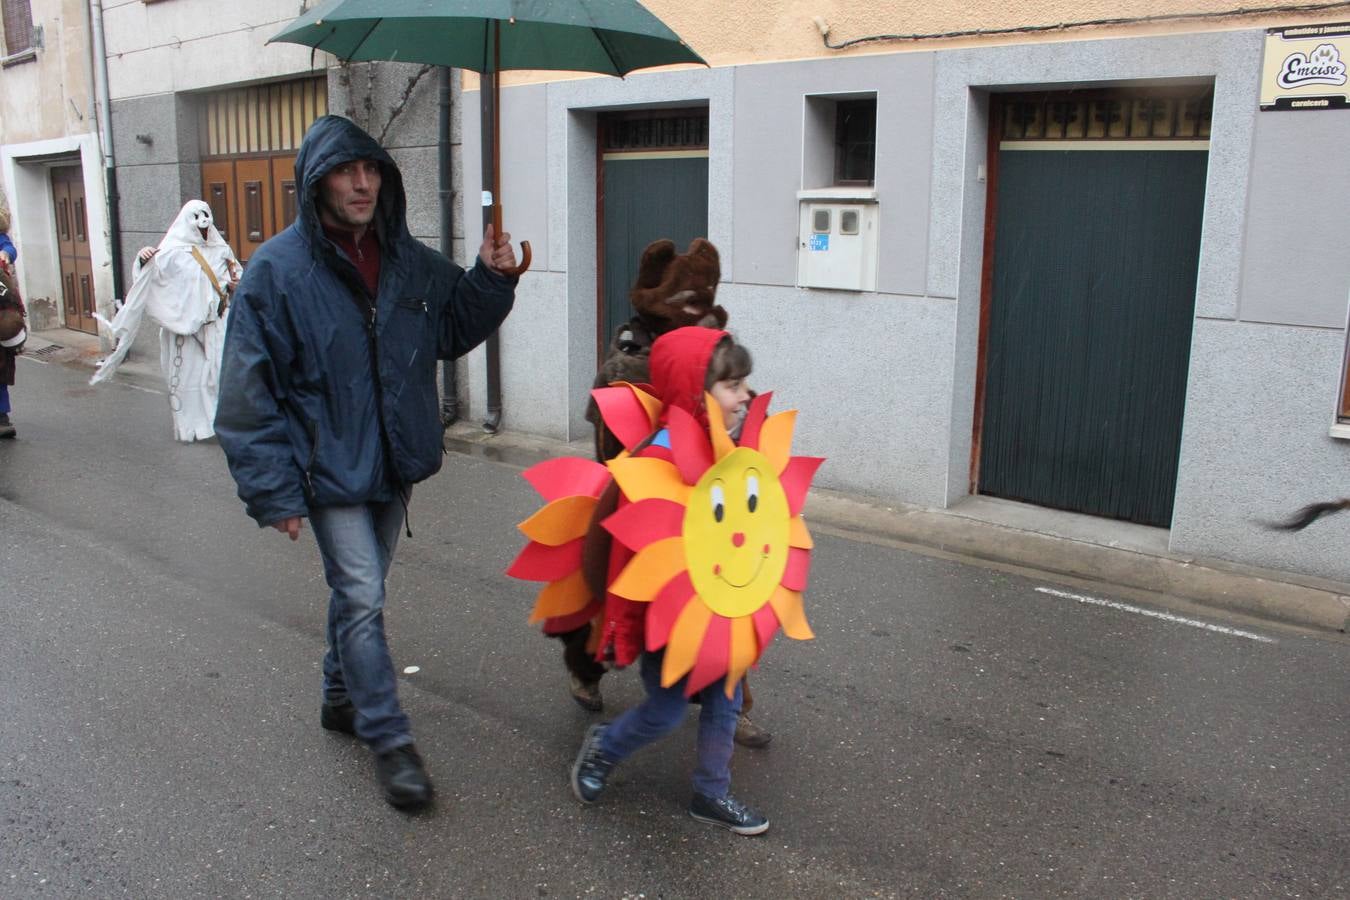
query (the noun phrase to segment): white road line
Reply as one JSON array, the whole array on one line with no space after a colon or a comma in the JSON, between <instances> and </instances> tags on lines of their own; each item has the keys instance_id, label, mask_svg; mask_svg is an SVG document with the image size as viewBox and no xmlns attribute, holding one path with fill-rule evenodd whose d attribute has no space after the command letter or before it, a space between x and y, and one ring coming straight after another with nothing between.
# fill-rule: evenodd
<instances>
[{"instance_id":1,"label":"white road line","mask_svg":"<svg viewBox=\"0 0 1350 900\"><path fill-rule=\"evenodd\" d=\"M1274 638L1250 632L1178 616L1170 613L1142 608L1119 602L1072 593L1046 587L1036 587L1036 591L1042 593L1083 603L1111 608L1216 632L1266 643L1277 643Z\"/></svg>"}]
</instances>

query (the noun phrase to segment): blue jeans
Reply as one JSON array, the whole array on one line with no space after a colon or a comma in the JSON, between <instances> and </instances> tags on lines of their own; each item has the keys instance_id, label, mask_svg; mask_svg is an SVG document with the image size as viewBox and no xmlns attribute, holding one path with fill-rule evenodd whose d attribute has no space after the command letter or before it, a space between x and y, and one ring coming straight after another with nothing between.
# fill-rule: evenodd
<instances>
[{"instance_id":1,"label":"blue jeans","mask_svg":"<svg viewBox=\"0 0 1350 900\"><path fill-rule=\"evenodd\" d=\"M385 583L404 518L404 506L398 498L391 501L310 509L310 520L322 555L326 581L331 590L327 626L328 649L323 661L323 701L337 705L350 701L355 707L355 734L378 754L413 742L409 721L397 699L396 677L384 630Z\"/></svg>"},{"instance_id":2,"label":"blue jeans","mask_svg":"<svg viewBox=\"0 0 1350 900\"><path fill-rule=\"evenodd\" d=\"M625 712L606 729L601 740L601 752L616 763L674 730L683 721L689 701L684 695L687 677L668 688L661 687L660 680L663 652L642 654L639 671L648 697L641 704ZM733 697L729 700L724 693L724 680L719 680L695 695L701 702L697 743L697 759L692 781L694 791L714 799L726 797L730 784L730 763L734 748L734 736L742 702L741 684L737 684Z\"/></svg>"},{"instance_id":3,"label":"blue jeans","mask_svg":"<svg viewBox=\"0 0 1350 900\"><path fill-rule=\"evenodd\" d=\"M0 415L7 415L11 412L11 408L9 394L9 385L0 384Z\"/></svg>"}]
</instances>

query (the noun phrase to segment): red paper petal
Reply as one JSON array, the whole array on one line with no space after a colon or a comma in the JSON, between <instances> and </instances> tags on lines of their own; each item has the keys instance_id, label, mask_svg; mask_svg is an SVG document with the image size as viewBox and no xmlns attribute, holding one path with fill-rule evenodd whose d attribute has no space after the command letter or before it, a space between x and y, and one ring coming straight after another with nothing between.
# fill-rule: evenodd
<instances>
[{"instance_id":1,"label":"red paper petal","mask_svg":"<svg viewBox=\"0 0 1350 900\"><path fill-rule=\"evenodd\" d=\"M679 615L696 592L687 571L677 575L668 582L649 605L645 622L646 642L647 649L653 652L665 646L669 639L671 631Z\"/></svg>"},{"instance_id":2,"label":"red paper petal","mask_svg":"<svg viewBox=\"0 0 1350 900\"><path fill-rule=\"evenodd\" d=\"M720 615L713 615L702 642L695 665L688 678L685 696L691 696L727 674L729 665L730 635L730 620Z\"/></svg>"},{"instance_id":3,"label":"red paper petal","mask_svg":"<svg viewBox=\"0 0 1350 900\"><path fill-rule=\"evenodd\" d=\"M807 585L810 563L810 555L809 551L797 548L790 548L786 568L780 583L787 589L800 592L805 590Z\"/></svg>"},{"instance_id":4,"label":"red paper petal","mask_svg":"<svg viewBox=\"0 0 1350 900\"><path fill-rule=\"evenodd\" d=\"M767 416L767 411L773 392L769 391L758 395L752 400L748 408L746 418L742 428L739 444L758 450L760 430Z\"/></svg>"},{"instance_id":5,"label":"red paper petal","mask_svg":"<svg viewBox=\"0 0 1350 900\"><path fill-rule=\"evenodd\" d=\"M669 428L673 459L685 483L694 485L713 463L713 451L707 433L688 412L676 405L666 409L666 423Z\"/></svg>"},{"instance_id":6,"label":"red paper petal","mask_svg":"<svg viewBox=\"0 0 1350 900\"><path fill-rule=\"evenodd\" d=\"M558 457L538 464L524 471L522 475L548 503L566 496L583 495L598 498L608 484L611 477L607 469L599 463L580 457Z\"/></svg>"},{"instance_id":7,"label":"red paper petal","mask_svg":"<svg viewBox=\"0 0 1350 900\"><path fill-rule=\"evenodd\" d=\"M548 618L544 620L542 628L544 633L548 635L557 635L578 629L592 620L603 608L603 604L598 601L587 605L583 610L564 616Z\"/></svg>"},{"instance_id":8,"label":"red paper petal","mask_svg":"<svg viewBox=\"0 0 1350 900\"><path fill-rule=\"evenodd\" d=\"M653 431L653 426L647 410L628 386L597 388L591 392L605 424L627 449L631 449Z\"/></svg>"},{"instance_id":9,"label":"red paper petal","mask_svg":"<svg viewBox=\"0 0 1350 900\"><path fill-rule=\"evenodd\" d=\"M788 500L790 516L796 516L801 513L810 485L818 468L826 460L818 457L799 457L793 456L779 478Z\"/></svg>"},{"instance_id":10,"label":"red paper petal","mask_svg":"<svg viewBox=\"0 0 1350 900\"><path fill-rule=\"evenodd\" d=\"M769 603L766 603L752 614L753 621L761 655L771 642L780 624L775 612Z\"/></svg>"},{"instance_id":11,"label":"red paper petal","mask_svg":"<svg viewBox=\"0 0 1350 900\"><path fill-rule=\"evenodd\" d=\"M558 546L549 546L533 542L527 544L507 571L507 575L524 580L537 581L556 581L577 570L581 566L583 538L580 538Z\"/></svg>"},{"instance_id":12,"label":"red paper petal","mask_svg":"<svg viewBox=\"0 0 1350 900\"><path fill-rule=\"evenodd\" d=\"M682 531L685 507L673 501L657 498L651 498L623 506L603 521L602 525L614 538L636 551L655 541L680 535Z\"/></svg>"}]
</instances>

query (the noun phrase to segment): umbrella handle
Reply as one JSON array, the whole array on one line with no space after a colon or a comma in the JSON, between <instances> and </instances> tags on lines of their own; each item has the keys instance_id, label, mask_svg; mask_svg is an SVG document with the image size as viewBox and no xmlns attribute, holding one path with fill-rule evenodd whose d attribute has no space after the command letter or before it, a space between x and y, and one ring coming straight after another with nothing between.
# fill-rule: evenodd
<instances>
[{"instance_id":1,"label":"umbrella handle","mask_svg":"<svg viewBox=\"0 0 1350 900\"><path fill-rule=\"evenodd\" d=\"M500 270L509 277L518 277L528 270L531 264L532 256L530 245L528 241L521 241L521 260L519 264L513 268Z\"/></svg>"}]
</instances>

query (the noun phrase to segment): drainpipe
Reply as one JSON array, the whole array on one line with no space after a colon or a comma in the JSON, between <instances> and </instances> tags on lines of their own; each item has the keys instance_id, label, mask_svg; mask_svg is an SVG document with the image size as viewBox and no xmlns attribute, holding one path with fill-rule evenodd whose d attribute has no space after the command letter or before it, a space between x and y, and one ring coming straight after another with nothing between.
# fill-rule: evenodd
<instances>
[{"instance_id":1,"label":"drainpipe","mask_svg":"<svg viewBox=\"0 0 1350 900\"><path fill-rule=\"evenodd\" d=\"M122 290L122 273L120 235L120 207L116 176L105 41L104 36L102 0L90 0L89 11L93 45L95 90L104 166L111 261L115 298Z\"/></svg>"},{"instance_id":2,"label":"drainpipe","mask_svg":"<svg viewBox=\"0 0 1350 900\"><path fill-rule=\"evenodd\" d=\"M482 427L487 433L495 434L501 425L502 413L499 331L494 331L485 342L487 415ZM495 117L499 114L493 105L498 72L484 72L480 77L481 123L484 135L495 133ZM482 183L484 191L490 191L494 181L493 161L486 138L483 142L482 165ZM484 231L492 221L492 206L483 204L482 210Z\"/></svg>"},{"instance_id":3,"label":"drainpipe","mask_svg":"<svg viewBox=\"0 0 1350 900\"><path fill-rule=\"evenodd\" d=\"M446 258L453 261L453 178L451 134L452 106L452 70L449 66L439 67L438 100L439 117L438 124L438 144L441 251ZM455 360L446 360L441 363L442 389L441 419L443 426L453 424L459 417L457 390L456 365Z\"/></svg>"}]
</instances>

